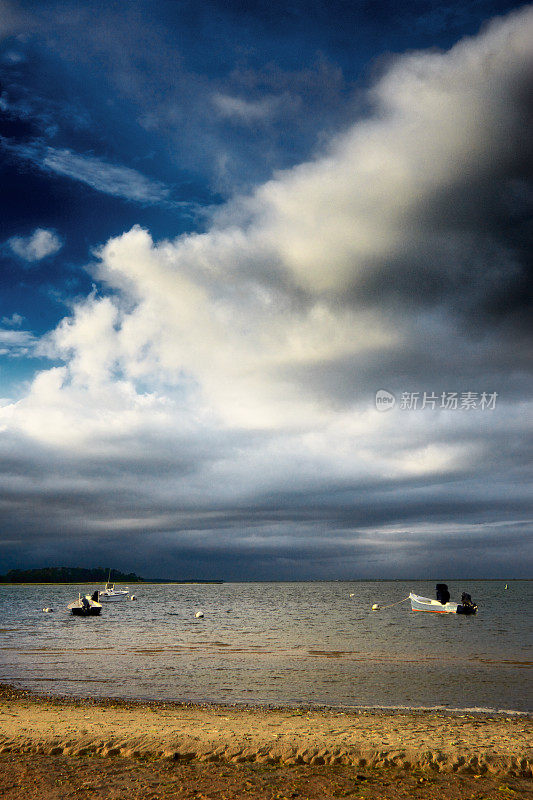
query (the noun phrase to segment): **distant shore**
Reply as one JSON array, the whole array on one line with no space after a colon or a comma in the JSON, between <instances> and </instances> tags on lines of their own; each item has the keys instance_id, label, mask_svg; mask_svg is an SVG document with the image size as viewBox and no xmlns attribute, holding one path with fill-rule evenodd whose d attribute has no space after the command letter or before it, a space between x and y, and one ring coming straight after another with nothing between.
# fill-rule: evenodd
<instances>
[{"instance_id":1,"label":"distant shore","mask_svg":"<svg viewBox=\"0 0 533 800\"><path fill-rule=\"evenodd\" d=\"M111 581L115 586L126 585L138 586L147 585L212 585L214 584L219 585L225 582L221 580L188 580L178 581L153 579L155 580L120 581L121 580ZM32 581L22 582L0 581L0 586L47 586L51 585L58 586L76 586L83 585L92 586L100 581L96 580L90 581L84 580L63 582L57 581Z\"/></svg>"},{"instance_id":2,"label":"distant shore","mask_svg":"<svg viewBox=\"0 0 533 800\"><path fill-rule=\"evenodd\" d=\"M6 574L0 575L0 585L67 585L103 583L124 584L181 584L224 583L221 579L211 577L207 579L191 575L178 578L161 578L141 576L133 572L125 572L108 566L82 567L51 566L25 569L21 568L11 569Z\"/></svg>"}]
</instances>

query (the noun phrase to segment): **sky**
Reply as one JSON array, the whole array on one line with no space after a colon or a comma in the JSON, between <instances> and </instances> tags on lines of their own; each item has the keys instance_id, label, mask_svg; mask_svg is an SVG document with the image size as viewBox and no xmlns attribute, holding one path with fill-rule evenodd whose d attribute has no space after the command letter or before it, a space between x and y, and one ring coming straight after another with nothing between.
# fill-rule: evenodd
<instances>
[{"instance_id":1,"label":"sky","mask_svg":"<svg viewBox=\"0 0 533 800\"><path fill-rule=\"evenodd\" d=\"M533 6L486 0L467 2L328 0L187 0L75 1L0 0L0 574L12 568L104 565L150 577L251 580L531 578L532 276L532 184Z\"/></svg>"}]
</instances>

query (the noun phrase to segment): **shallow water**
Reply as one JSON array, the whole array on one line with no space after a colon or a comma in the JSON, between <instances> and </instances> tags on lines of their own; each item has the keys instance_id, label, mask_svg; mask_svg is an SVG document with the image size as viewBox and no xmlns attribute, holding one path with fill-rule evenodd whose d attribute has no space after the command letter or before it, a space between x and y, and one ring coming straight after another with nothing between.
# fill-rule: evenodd
<instances>
[{"instance_id":1,"label":"shallow water","mask_svg":"<svg viewBox=\"0 0 533 800\"><path fill-rule=\"evenodd\" d=\"M97 586L0 586L0 680L25 687L63 694L281 705L386 706L465 708L533 711L530 680L533 659L530 624L533 595L533 582L512 580L505 591L502 581L448 582L452 598L458 600L463 589L470 592L480 608L477 617L413 613L408 602L377 612L370 610L373 603L387 604L399 601L411 592L434 597L435 582L377 582L256 583L209 585L142 585L130 587L139 600L105 605L101 617L84 619L66 614L66 606L81 592L93 591ZM47 605L55 609L53 614L41 612ZM205 614L201 620L194 617L199 609Z\"/></svg>"}]
</instances>

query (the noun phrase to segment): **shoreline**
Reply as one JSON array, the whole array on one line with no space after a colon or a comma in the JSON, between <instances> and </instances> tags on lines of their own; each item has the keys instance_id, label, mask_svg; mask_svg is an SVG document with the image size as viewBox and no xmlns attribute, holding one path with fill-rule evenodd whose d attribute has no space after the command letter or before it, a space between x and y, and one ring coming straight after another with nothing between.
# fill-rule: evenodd
<instances>
[{"instance_id":1,"label":"shoreline","mask_svg":"<svg viewBox=\"0 0 533 800\"><path fill-rule=\"evenodd\" d=\"M111 695L71 694L24 687L22 683L13 683L8 679L0 681L0 704L5 693L38 701L46 700L58 704L85 704L91 706L144 707L165 708L196 708L215 711L221 709L266 712L270 711L291 713L298 712L319 714L323 712L356 714L360 713L370 713L378 715L413 714L435 714L443 716L460 717L465 716L492 719L511 717L533 721L533 710L505 709L482 707L449 707L437 705L432 706L380 705L331 705L319 703L279 702L268 700L243 700L219 702L211 699L193 699L187 698L165 699L150 697L124 697Z\"/></svg>"},{"instance_id":2,"label":"shoreline","mask_svg":"<svg viewBox=\"0 0 533 800\"><path fill-rule=\"evenodd\" d=\"M338 766L371 769L420 770L431 773L531 778L533 773L533 721L530 715L487 714L430 710L340 709L309 707L236 706L226 704L131 700L116 698L83 698L37 693L0 683L0 754L32 754L42 756L120 756L125 758L161 760L183 763L194 762L291 766Z\"/></svg>"}]
</instances>

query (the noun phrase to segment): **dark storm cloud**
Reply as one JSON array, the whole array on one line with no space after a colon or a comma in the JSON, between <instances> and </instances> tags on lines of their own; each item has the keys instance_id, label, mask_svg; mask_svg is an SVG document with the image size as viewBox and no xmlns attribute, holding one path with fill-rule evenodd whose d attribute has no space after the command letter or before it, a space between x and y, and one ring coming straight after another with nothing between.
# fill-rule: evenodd
<instances>
[{"instance_id":1,"label":"dark storm cloud","mask_svg":"<svg viewBox=\"0 0 533 800\"><path fill-rule=\"evenodd\" d=\"M477 180L470 171L451 190L448 186L442 193L413 208L412 235L420 241L420 250L371 266L352 288L352 299L361 305L389 303L392 310L444 307L457 318L459 324L473 331L477 328L501 327L503 333L530 326L533 279L533 228L531 223L533 210L533 148L523 135L533 124L532 108L530 102L508 106L508 114L514 125L508 127L510 153L503 155L501 163L485 163ZM513 198L513 182L519 179L522 197ZM533 86L533 71L530 75L530 91ZM517 132L522 142L513 141Z\"/></svg>"},{"instance_id":2,"label":"dark storm cloud","mask_svg":"<svg viewBox=\"0 0 533 800\"><path fill-rule=\"evenodd\" d=\"M160 442L152 441L153 457L135 456L135 443L119 446L123 457L65 457L48 450L32 448L26 457L19 451L2 457L4 498L0 505L3 523L2 557L12 563L26 553L29 538L37 560L45 552L63 551L61 543L67 537L69 551L75 554L99 553L115 559L127 541L127 552L119 556L130 567L146 574L146 564L174 565L172 574L164 570L166 577L212 576L215 563L220 576L268 578L275 565L285 565L278 577L318 577L325 563L328 567L325 576L361 576L359 559L381 563L384 550L401 546L420 570L420 548L427 547L444 562L452 552L460 565L459 553L480 549L480 565L505 545L489 530L497 522L525 519L532 512L527 490L527 464L517 436L512 444L503 432L480 478L478 461L473 458L471 464L426 476L396 479L379 476L349 482L317 477L305 488L261 494L253 485L243 486L239 497L219 496L216 487L202 479L202 495L194 495L195 480L217 450L216 439L210 444L210 453L199 453L193 441L180 462L169 450L165 459ZM516 540L524 543L523 526L507 522L506 547ZM219 455L227 458L228 448L220 443ZM439 525L446 525L446 532L439 533ZM396 574L390 566L385 574Z\"/></svg>"},{"instance_id":3,"label":"dark storm cloud","mask_svg":"<svg viewBox=\"0 0 533 800\"><path fill-rule=\"evenodd\" d=\"M466 327L464 321L458 322L456 334L452 336L444 332L441 323L431 318L411 332L413 338L404 342L397 348L393 346L364 354L299 365L282 374L283 378L307 387L307 391L341 406L350 406L354 403L373 403L375 393L380 387L393 392L399 401L402 392L418 392L421 398L424 392L436 394L440 400L442 393L474 391L479 394L497 392L500 402L528 399L531 389L531 365L530 338L520 330L509 333L491 327L485 334L473 337L467 346L461 333ZM396 317L391 314L391 325Z\"/></svg>"}]
</instances>

